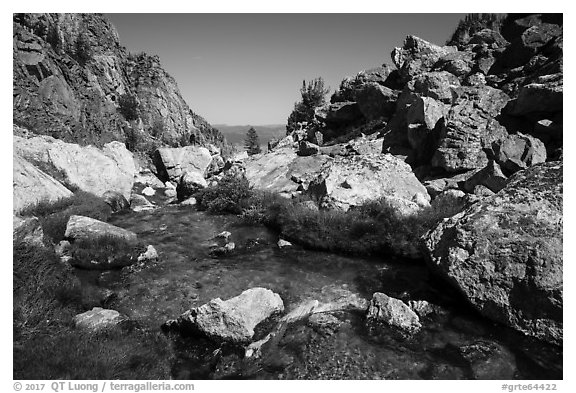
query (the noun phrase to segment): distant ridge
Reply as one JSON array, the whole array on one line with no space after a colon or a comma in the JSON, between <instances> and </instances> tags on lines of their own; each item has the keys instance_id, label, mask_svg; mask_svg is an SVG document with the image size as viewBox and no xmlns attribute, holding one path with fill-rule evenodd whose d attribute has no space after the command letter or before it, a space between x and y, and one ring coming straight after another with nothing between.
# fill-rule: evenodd
<instances>
[{"instance_id":1,"label":"distant ridge","mask_svg":"<svg viewBox=\"0 0 576 393\"><path fill-rule=\"evenodd\" d=\"M214 124L213 126L221 132L229 143L235 145L243 146L247 131L253 126L259 136L260 144L265 147L271 139L285 136L286 132L286 124L254 125L238 125Z\"/></svg>"}]
</instances>

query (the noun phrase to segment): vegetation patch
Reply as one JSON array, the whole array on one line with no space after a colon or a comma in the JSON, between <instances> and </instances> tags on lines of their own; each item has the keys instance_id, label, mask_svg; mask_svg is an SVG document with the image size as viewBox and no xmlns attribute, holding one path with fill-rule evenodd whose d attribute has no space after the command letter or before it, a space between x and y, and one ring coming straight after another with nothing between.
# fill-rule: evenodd
<instances>
[{"instance_id":1,"label":"vegetation patch","mask_svg":"<svg viewBox=\"0 0 576 393\"><path fill-rule=\"evenodd\" d=\"M407 217L399 216L394 209L383 199L369 201L346 212L335 210L319 210L310 208L306 197L287 199L273 193L253 190L244 177L227 176L218 185L205 188L195 195L199 203L199 208L214 214L236 214L246 224L263 224L279 232L282 238L298 243L307 248L351 255L368 255L393 254L400 250L418 247L422 235L436 225L439 220L457 213L457 210L444 207L440 209L431 208L423 209L419 214Z\"/></svg>"},{"instance_id":2,"label":"vegetation patch","mask_svg":"<svg viewBox=\"0 0 576 393\"><path fill-rule=\"evenodd\" d=\"M172 359L172 350L169 340L157 332L150 332L130 326L120 327L98 333L91 333L74 329L71 321L75 315L96 306L94 296L81 286L80 282L71 269L61 262L51 249L17 242L13 247L14 264L13 285L14 379L169 379Z\"/></svg>"}]
</instances>

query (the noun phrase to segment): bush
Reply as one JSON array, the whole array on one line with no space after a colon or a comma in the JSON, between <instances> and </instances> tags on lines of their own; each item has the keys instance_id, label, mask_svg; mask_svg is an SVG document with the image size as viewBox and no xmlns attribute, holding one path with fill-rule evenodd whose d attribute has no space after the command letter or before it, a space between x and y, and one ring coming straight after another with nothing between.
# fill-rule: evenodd
<instances>
[{"instance_id":1,"label":"bush","mask_svg":"<svg viewBox=\"0 0 576 393\"><path fill-rule=\"evenodd\" d=\"M305 122L311 123L314 119L314 112L316 108L325 104L325 97L330 90L324 87L324 80L320 77L307 83L304 80L300 91L302 99L294 104L294 108L288 119L286 128L288 133L298 129L298 123Z\"/></svg>"},{"instance_id":2,"label":"bush","mask_svg":"<svg viewBox=\"0 0 576 393\"><path fill-rule=\"evenodd\" d=\"M35 205L24 209L20 214L24 216L35 216L39 218L44 233L45 239L57 243L63 239L67 223L70 216L75 215L80 215L90 217L102 221L107 221L112 213L111 207L102 199L90 193L82 191L77 191L72 197L59 199L58 201L50 202L43 201Z\"/></svg>"},{"instance_id":3,"label":"bush","mask_svg":"<svg viewBox=\"0 0 576 393\"><path fill-rule=\"evenodd\" d=\"M119 110L126 120L130 121L138 119L139 115L139 104L135 95L125 93L120 96L118 102L119 106Z\"/></svg>"},{"instance_id":4,"label":"bush","mask_svg":"<svg viewBox=\"0 0 576 393\"><path fill-rule=\"evenodd\" d=\"M79 62L80 65L84 66L92 60L93 54L88 38L84 32L81 32L78 36L75 42L74 55L75 59Z\"/></svg>"},{"instance_id":5,"label":"bush","mask_svg":"<svg viewBox=\"0 0 576 393\"><path fill-rule=\"evenodd\" d=\"M252 194L252 190L247 179L243 176L226 175L220 180L216 186L211 186L201 190L194 194L200 209L215 214L241 214L245 208L249 207L246 203L248 199Z\"/></svg>"}]
</instances>

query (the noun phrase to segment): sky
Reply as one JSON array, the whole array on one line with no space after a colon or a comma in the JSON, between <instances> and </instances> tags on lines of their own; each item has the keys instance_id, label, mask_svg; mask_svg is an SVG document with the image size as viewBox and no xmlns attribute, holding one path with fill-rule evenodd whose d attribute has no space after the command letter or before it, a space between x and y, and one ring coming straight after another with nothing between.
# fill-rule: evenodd
<instances>
[{"instance_id":1,"label":"sky","mask_svg":"<svg viewBox=\"0 0 576 393\"><path fill-rule=\"evenodd\" d=\"M336 90L344 77L354 75L360 71L387 63L392 64L390 54L394 47L401 46L406 35L415 35L442 46L450 36L464 14L106 14L115 26L120 36L120 42L131 52L143 51L151 55L159 55L164 69L175 78L184 98L192 109L213 124L248 125L284 124L300 95L299 91L302 81L322 77L331 91Z\"/></svg>"}]
</instances>

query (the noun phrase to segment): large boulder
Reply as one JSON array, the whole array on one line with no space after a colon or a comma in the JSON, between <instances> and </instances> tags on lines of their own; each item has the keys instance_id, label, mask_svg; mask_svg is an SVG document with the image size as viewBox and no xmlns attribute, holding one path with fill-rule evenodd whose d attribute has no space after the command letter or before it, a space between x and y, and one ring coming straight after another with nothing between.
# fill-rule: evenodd
<instances>
[{"instance_id":1,"label":"large boulder","mask_svg":"<svg viewBox=\"0 0 576 393\"><path fill-rule=\"evenodd\" d=\"M329 104L316 108L315 113L315 117L319 120L331 125L344 125L352 123L363 118L362 114L356 102L345 101L347 102L340 102Z\"/></svg>"},{"instance_id":2,"label":"large boulder","mask_svg":"<svg viewBox=\"0 0 576 393\"><path fill-rule=\"evenodd\" d=\"M178 148L159 148L153 154L153 160L156 167L159 179L165 182L172 181L176 183L180 180L181 176L187 172L195 171L204 176L209 167L212 162L212 157L209 150L205 147L193 146L187 146Z\"/></svg>"},{"instance_id":3,"label":"large boulder","mask_svg":"<svg viewBox=\"0 0 576 393\"><path fill-rule=\"evenodd\" d=\"M512 174L520 170L525 169L535 164L545 162L547 157L546 148L543 142L536 138L520 133L509 135L509 136L495 147L495 158L502 168L508 174Z\"/></svg>"},{"instance_id":4,"label":"large boulder","mask_svg":"<svg viewBox=\"0 0 576 393\"><path fill-rule=\"evenodd\" d=\"M460 85L459 79L454 75L446 71L436 71L432 72L426 72L414 78L407 86L408 89L422 96L426 96L447 104L451 104L454 99L456 94L455 91Z\"/></svg>"},{"instance_id":5,"label":"large boulder","mask_svg":"<svg viewBox=\"0 0 576 393\"><path fill-rule=\"evenodd\" d=\"M381 198L388 198L396 200L401 200L420 207L428 206L430 198L425 188L414 175L409 165L394 156L387 154L368 154L345 157L338 156L327 161L320 169L318 177L313 180L308 188L308 193L321 202L326 206L346 210L353 206L357 206L366 201Z\"/></svg>"},{"instance_id":6,"label":"large boulder","mask_svg":"<svg viewBox=\"0 0 576 393\"><path fill-rule=\"evenodd\" d=\"M438 274L460 290L472 305L484 316L551 343L562 344L563 297L562 238L563 209L563 167L561 162L550 162L536 165L514 175L503 190L472 205L466 210L444 221L424 236L429 266Z\"/></svg>"},{"instance_id":7,"label":"large boulder","mask_svg":"<svg viewBox=\"0 0 576 393\"><path fill-rule=\"evenodd\" d=\"M447 46L441 47L426 41L416 36L407 36L405 40L402 48L396 48L392 51L391 55L393 62L398 69L402 81L405 83L417 75L431 70L435 63L442 57L446 55L457 51L457 47Z\"/></svg>"},{"instance_id":8,"label":"large boulder","mask_svg":"<svg viewBox=\"0 0 576 393\"><path fill-rule=\"evenodd\" d=\"M509 43L499 32L486 28L475 33L471 38L467 44L480 45L485 45L494 48L499 48L506 47Z\"/></svg>"},{"instance_id":9,"label":"large boulder","mask_svg":"<svg viewBox=\"0 0 576 393\"><path fill-rule=\"evenodd\" d=\"M439 71L447 71L459 78L462 82L466 76L470 73L474 65L474 59L475 55L473 52L465 51L458 51L442 56L434 65L433 69Z\"/></svg>"},{"instance_id":10,"label":"large boulder","mask_svg":"<svg viewBox=\"0 0 576 393\"><path fill-rule=\"evenodd\" d=\"M253 156L244 161L245 171L245 175L253 188L279 193L284 195L288 195L302 188L307 188L309 183L320 171L323 165L332 159L326 155L298 156L292 148L282 148L263 155Z\"/></svg>"},{"instance_id":11,"label":"large boulder","mask_svg":"<svg viewBox=\"0 0 576 393\"><path fill-rule=\"evenodd\" d=\"M354 92L354 98L358 105L359 110L367 120L375 120L380 118L389 119L394 113L396 109L396 101L399 93L389 88L373 82L368 82L358 87Z\"/></svg>"},{"instance_id":12,"label":"large boulder","mask_svg":"<svg viewBox=\"0 0 576 393\"><path fill-rule=\"evenodd\" d=\"M189 171L183 174L176 188L177 194L179 200L183 200L188 198L201 189L206 188L208 185L205 179L199 172L195 171Z\"/></svg>"},{"instance_id":13,"label":"large boulder","mask_svg":"<svg viewBox=\"0 0 576 393\"><path fill-rule=\"evenodd\" d=\"M516 100L510 102L510 106L506 108L508 113L515 116L522 116L531 114L554 113L562 111L563 107L563 78L562 74L557 74L541 77L534 82L521 87Z\"/></svg>"},{"instance_id":14,"label":"large boulder","mask_svg":"<svg viewBox=\"0 0 576 393\"><path fill-rule=\"evenodd\" d=\"M137 172L132 153L127 150L124 144L117 142L110 142L101 149L91 146L82 146L72 143L67 143L48 136L40 136L29 138L14 136L13 141L14 150L21 156L25 158L58 180L70 186L75 187L101 197L106 191L115 191L120 193L129 200L134 181L134 177Z\"/></svg>"},{"instance_id":15,"label":"large boulder","mask_svg":"<svg viewBox=\"0 0 576 393\"><path fill-rule=\"evenodd\" d=\"M512 68L524 65L526 63L545 45L553 39L561 35L562 35L562 27L555 24L547 23L542 23L530 27L524 31L521 35L512 41L510 47L509 45L501 58L505 63L505 66Z\"/></svg>"},{"instance_id":16,"label":"large boulder","mask_svg":"<svg viewBox=\"0 0 576 393\"><path fill-rule=\"evenodd\" d=\"M27 207L32 206L42 201L54 202L62 198L72 197L73 193L56 180L13 151L13 210L15 214Z\"/></svg>"},{"instance_id":17,"label":"large boulder","mask_svg":"<svg viewBox=\"0 0 576 393\"><path fill-rule=\"evenodd\" d=\"M66 227L65 236L66 238L79 239L93 239L105 236L115 237L126 240L130 242L134 242L137 240L137 236L134 232L85 216L72 215L69 219Z\"/></svg>"},{"instance_id":18,"label":"large boulder","mask_svg":"<svg viewBox=\"0 0 576 393\"><path fill-rule=\"evenodd\" d=\"M168 325L175 325L184 330L191 329L199 332L217 341L222 341L234 343L246 343L251 341L254 334L254 328L259 324L273 315L284 311L284 304L279 295L268 289L256 287L246 290L239 295L225 301L217 298L199 307L189 310L178 318L175 324L168 323Z\"/></svg>"},{"instance_id":19,"label":"large boulder","mask_svg":"<svg viewBox=\"0 0 576 393\"><path fill-rule=\"evenodd\" d=\"M508 96L501 91L488 86L479 86L477 87L462 87L459 96L446 117L444 126L440 132L438 146L431 160L432 166L442 168L450 172L457 172L484 167L489 162L486 150L491 148L493 142L503 139L508 135L506 129L495 119L509 100Z\"/></svg>"}]
</instances>

